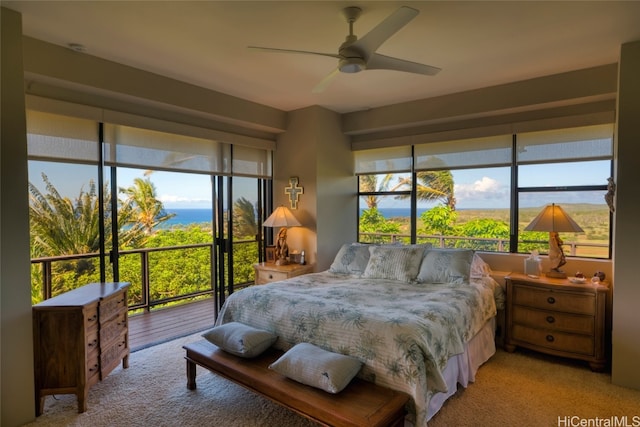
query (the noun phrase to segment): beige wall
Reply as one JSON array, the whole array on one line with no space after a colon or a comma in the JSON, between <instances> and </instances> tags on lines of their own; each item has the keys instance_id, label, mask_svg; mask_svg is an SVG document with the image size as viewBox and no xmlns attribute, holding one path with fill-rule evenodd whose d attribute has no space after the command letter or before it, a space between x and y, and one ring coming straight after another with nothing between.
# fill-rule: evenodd
<instances>
[{"instance_id":1,"label":"beige wall","mask_svg":"<svg viewBox=\"0 0 640 427\"><path fill-rule=\"evenodd\" d=\"M24 424L35 417L31 309L29 231L28 213L26 132L23 83L22 54L22 34L21 17L18 13L1 8L1 69L0 162L0 238L0 342L1 416L0 425L10 427Z\"/></svg>"},{"instance_id":2,"label":"beige wall","mask_svg":"<svg viewBox=\"0 0 640 427\"><path fill-rule=\"evenodd\" d=\"M637 365L640 358L640 284L638 262L640 235L640 192L638 188L640 181L640 79L640 41L624 44L621 49L617 133L617 185L614 242L614 271L615 289L613 302L612 371L612 381L617 384L640 389L640 370Z\"/></svg>"},{"instance_id":3,"label":"beige wall","mask_svg":"<svg viewBox=\"0 0 640 427\"><path fill-rule=\"evenodd\" d=\"M288 130L279 136L274 157L274 207L284 204L289 207L289 202L283 191L290 177L298 176L305 193L300 196L299 209L292 212L304 226L291 229L288 234L288 242L290 249L305 250L308 261L316 264L316 271L326 270L330 265L341 244L357 240L356 195L356 181L353 175L353 155L350 149L348 138L341 132L340 116L336 113L317 106L289 112Z\"/></svg>"}]
</instances>

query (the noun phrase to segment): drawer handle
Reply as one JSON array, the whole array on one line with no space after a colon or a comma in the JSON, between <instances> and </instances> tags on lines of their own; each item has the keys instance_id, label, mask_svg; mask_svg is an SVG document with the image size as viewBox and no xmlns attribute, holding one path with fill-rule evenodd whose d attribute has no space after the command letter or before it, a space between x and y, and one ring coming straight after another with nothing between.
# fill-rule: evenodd
<instances>
[{"instance_id":1,"label":"drawer handle","mask_svg":"<svg viewBox=\"0 0 640 427\"><path fill-rule=\"evenodd\" d=\"M270 274L269 277L269 279L272 279L273 277L274 276Z\"/></svg>"},{"instance_id":2,"label":"drawer handle","mask_svg":"<svg viewBox=\"0 0 640 427\"><path fill-rule=\"evenodd\" d=\"M553 323L555 322L555 318L552 316L547 316L546 321L549 323Z\"/></svg>"},{"instance_id":3,"label":"drawer handle","mask_svg":"<svg viewBox=\"0 0 640 427\"><path fill-rule=\"evenodd\" d=\"M547 335L546 338L547 341L550 342L554 342L555 339L553 335Z\"/></svg>"},{"instance_id":4,"label":"drawer handle","mask_svg":"<svg viewBox=\"0 0 640 427\"><path fill-rule=\"evenodd\" d=\"M547 301L550 304L554 304L555 302L555 298L553 297L549 297L548 296Z\"/></svg>"}]
</instances>

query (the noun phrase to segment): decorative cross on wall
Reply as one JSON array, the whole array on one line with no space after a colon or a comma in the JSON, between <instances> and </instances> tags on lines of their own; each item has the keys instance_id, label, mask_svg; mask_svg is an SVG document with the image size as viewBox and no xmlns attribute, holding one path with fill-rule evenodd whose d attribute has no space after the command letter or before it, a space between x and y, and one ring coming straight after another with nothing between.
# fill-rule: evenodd
<instances>
[{"instance_id":1,"label":"decorative cross on wall","mask_svg":"<svg viewBox=\"0 0 640 427\"><path fill-rule=\"evenodd\" d=\"M297 205L299 200L299 195L304 193L304 188L298 186L298 181L299 183L298 177L291 177L289 180L289 186L284 188L285 194L288 194L290 202L291 209L297 209Z\"/></svg>"}]
</instances>

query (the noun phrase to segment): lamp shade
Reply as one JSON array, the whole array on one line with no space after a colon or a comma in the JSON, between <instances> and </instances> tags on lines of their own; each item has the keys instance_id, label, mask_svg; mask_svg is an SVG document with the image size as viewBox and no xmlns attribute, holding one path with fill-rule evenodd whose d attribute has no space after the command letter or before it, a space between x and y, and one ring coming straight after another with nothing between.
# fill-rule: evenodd
<instances>
[{"instance_id":1,"label":"lamp shade","mask_svg":"<svg viewBox=\"0 0 640 427\"><path fill-rule=\"evenodd\" d=\"M300 222L298 221L289 209L284 206L280 206L264 221L263 225L266 227L286 227L301 226Z\"/></svg>"},{"instance_id":2,"label":"lamp shade","mask_svg":"<svg viewBox=\"0 0 640 427\"><path fill-rule=\"evenodd\" d=\"M524 230L529 231L565 232L583 232L583 230L560 206L553 204L546 206L532 221Z\"/></svg>"}]
</instances>

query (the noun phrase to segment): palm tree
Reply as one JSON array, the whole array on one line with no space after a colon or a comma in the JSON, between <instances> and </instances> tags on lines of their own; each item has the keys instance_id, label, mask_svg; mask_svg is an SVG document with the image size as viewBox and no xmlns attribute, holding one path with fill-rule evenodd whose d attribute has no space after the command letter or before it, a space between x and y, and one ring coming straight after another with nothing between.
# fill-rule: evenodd
<instances>
[{"instance_id":1,"label":"palm tree","mask_svg":"<svg viewBox=\"0 0 640 427\"><path fill-rule=\"evenodd\" d=\"M257 235L258 229L256 217L256 210L253 204L248 200L241 196L234 204L233 209L233 220L234 236L239 237L254 237Z\"/></svg>"},{"instance_id":2,"label":"palm tree","mask_svg":"<svg viewBox=\"0 0 640 427\"><path fill-rule=\"evenodd\" d=\"M454 196L454 183L451 171L447 170L441 170L439 171L422 171L416 173L417 181L416 189L418 200L435 201L439 200L453 211L455 210L456 200ZM412 185L412 178L409 176L400 179L396 185L390 191L396 191L400 189L411 189ZM401 197L408 197L406 196L398 196Z\"/></svg>"},{"instance_id":3,"label":"palm tree","mask_svg":"<svg viewBox=\"0 0 640 427\"><path fill-rule=\"evenodd\" d=\"M389 185L393 176L392 174L386 174L378 184L378 175L363 175L359 176L359 182L360 192L381 192L388 191ZM379 200L379 196L371 194L363 196L366 204L367 204L368 209L377 208Z\"/></svg>"},{"instance_id":4,"label":"palm tree","mask_svg":"<svg viewBox=\"0 0 640 427\"><path fill-rule=\"evenodd\" d=\"M135 178L133 186L119 189L120 193L127 195L127 199L123 203L121 209L125 212L134 212L135 217L135 222L146 235L152 234L155 227L161 223L175 216L175 214L167 214L164 209L162 202L157 199L155 186L150 180L150 178Z\"/></svg>"},{"instance_id":5,"label":"palm tree","mask_svg":"<svg viewBox=\"0 0 640 427\"><path fill-rule=\"evenodd\" d=\"M82 187L79 195L74 201L67 197L62 197L57 190L50 182L46 174L41 175L46 186L47 194L42 194L35 185L29 182L30 202L30 227L32 238L32 256L52 256L70 254L80 254L96 252L99 250L99 202L96 192L96 185L92 179L89 183L89 189L86 193ZM109 200L105 200L105 210L110 206Z\"/></svg>"}]
</instances>

